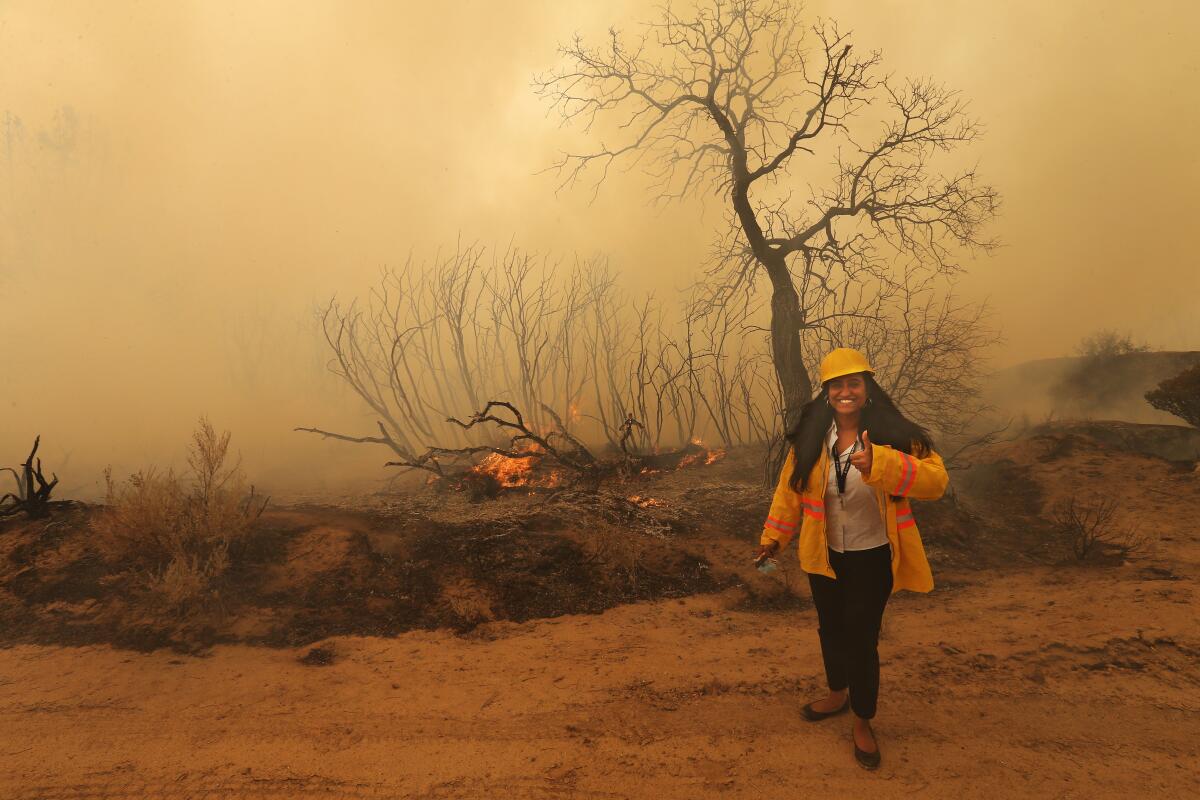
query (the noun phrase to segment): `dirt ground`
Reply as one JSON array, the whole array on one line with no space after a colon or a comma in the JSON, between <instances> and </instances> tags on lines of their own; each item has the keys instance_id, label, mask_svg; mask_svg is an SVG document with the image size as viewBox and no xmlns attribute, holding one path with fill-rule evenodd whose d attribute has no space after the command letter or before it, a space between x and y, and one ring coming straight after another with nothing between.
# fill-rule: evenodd
<instances>
[{"instance_id":1,"label":"dirt ground","mask_svg":"<svg viewBox=\"0 0 1200 800\"><path fill-rule=\"evenodd\" d=\"M553 605L510 615L505 586L466 570L433 594L467 609L472 623L439 626L418 615L407 630L277 640L270 632L306 630L262 619L265 599L291 597L282 587L346 573L354 541L381 535L358 516L289 508L292 524L270 576L274 588L249 598L212 645L187 654L172 646L135 649L100 635L114 629L84 618L103 603L94 598L55 599L39 586L60 586L68 538L44 552L9 544L8 602L27 611L0 649L0 798L381 797L781 798L801 796L1052 797L1200 797L1200 635L1194 618L1200 566L1200 477L1182 465L1108 449L1081 437L1046 435L993 447L957 479L960 507L943 503L916 511L935 564L936 591L892 597L881 643L883 682L876 729L884 759L878 773L863 772L853 760L848 716L808 724L798 709L823 690L815 618L793 564L778 577L763 577L744 567L757 532L733 528L753 514L753 475L734 487L728 470L703 479L681 474L650 488L676 505L702 480L714 481L707 494L742 498L724 519L715 509L697 526L680 510L673 531L617 553L582 550L585 563L613 569L625 559L677 570L704 565L690 580L673 582L627 575L578 601L586 612L600 596L604 611L540 616ZM1136 523L1150 541L1142 554L1083 565L1064 561L1040 521L1054 501L1071 493L1120 498L1123 524ZM78 624L45 624L56 611ZM73 643L66 631L89 631ZM556 592L551 580L533 590Z\"/></svg>"}]
</instances>

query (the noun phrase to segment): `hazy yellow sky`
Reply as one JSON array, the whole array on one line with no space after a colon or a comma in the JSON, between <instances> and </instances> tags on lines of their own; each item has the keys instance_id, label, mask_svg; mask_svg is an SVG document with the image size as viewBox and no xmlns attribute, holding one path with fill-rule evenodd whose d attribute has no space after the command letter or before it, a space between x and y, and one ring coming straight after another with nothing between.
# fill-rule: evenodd
<instances>
[{"instance_id":1,"label":"hazy yellow sky","mask_svg":"<svg viewBox=\"0 0 1200 800\"><path fill-rule=\"evenodd\" d=\"M250 466L275 476L299 464L316 486L336 472L376 470L387 454L309 440L289 430L297 424L371 428L351 396L320 373L310 308L330 296L362 294L380 268L464 238L570 254L607 253L635 287L668 292L689 282L721 218L718 205L650 209L640 176L615 176L590 206L588 190L558 193L554 177L537 174L561 148L585 141L577 130L562 131L530 89L531 75L556 65L555 47L576 31L594 35L653 15L651 2L264 2L51 2L0 1L0 464L19 462L34 433L43 433L48 462L70 458L70 486L94 486L96 465L133 466L176 456L199 413L232 430ZM993 229L1006 247L969 264L963 290L991 300L1007 342L996 364L1069 353L1081 335L1112 326L1165 349L1200 349L1200 272L1191 239L1200 171L1200 4L1189 2L864 0L808 3L811 14L836 17L862 48L880 48L893 74L933 77L964 92L988 134L971 152L985 178L1001 190L1005 206Z\"/></svg>"}]
</instances>

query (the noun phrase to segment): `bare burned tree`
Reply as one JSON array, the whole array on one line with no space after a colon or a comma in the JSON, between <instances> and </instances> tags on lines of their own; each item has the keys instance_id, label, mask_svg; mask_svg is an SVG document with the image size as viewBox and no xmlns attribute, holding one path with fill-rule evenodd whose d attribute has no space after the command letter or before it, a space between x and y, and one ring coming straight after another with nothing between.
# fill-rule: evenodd
<instances>
[{"instance_id":1,"label":"bare burned tree","mask_svg":"<svg viewBox=\"0 0 1200 800\"><path fill-rule=\"evenodd\" d=\"M562 310L557 319L551 345L548 373L549 386L547 393L550 399L546 406L551 409L557 405L564 410L565 418L558 420L564 432L569 432L581 422L584 390L590 378L585 361L581 355L586 312L593 300L589 292L585 274L593 265L577 263L567 277L562 294Z\"/></svg>"},{"instance_id":2,"label":"bare burned tree","mask_svg":"<svg viewBox=\"0 0 1200 800\"><path fill-rule=\"evenodd\" d=\"M483 309L496 306L483 247L459 243L451 253L437 256L431 268L408 261L402 267L384 271L364 304L356 300L344 305L334 298L320 312L321 328L332 356L328 369L345 382L376 415L379 436L352 436L307 426L295 429L349 442L384 445L403 460L415 460L430 440L454 446L480 443L481 439L467 436L463 428L445 424L445 420L465 408L478 407L480 395L495 388L494 369L506 361L502 336L490 324ZM523 255L511 249L501 256L502 266L511 271Z\"/></svg>"},{"instance_id":3,"label":"bare burned tree","mask_svg":"<svg viewBox=\"0 0 1200 800\"><path fill-rule=\"evenodd\" d=\"M699 436L715 435L716 442L727 446L762 442L770 435L764 432L775 407L774 380L764 381L764 362L756 327L748 319L753 310L724 301L712 302L712 286L698 284L675 318L651 296L633 304L612 285L611 276L604 273L590 277L596 287L589 309L588 357L593 366L593 384L599 421L611 443L624 453L632 448L659 451L669 443L688 444ZM632 430L625 422L631 416L640 422Z\"/></svg>"},{"instance_id":4,"label":"bare burned tree","mask_svg":"<svg viewBox=\"0 0 1200 800\"><path fill-rule=\"evenodd\" d=\"M644 425L631 414L629 414L621 425L620 449L627 464L631 463L634 454L630 447L630 442L633 438L635 429L643 429Z\"/></svg>"},{"instance_id":5,"label":"bare burned tree","mask_svg":"<svg viewBox=\"0 0 1200 800\"><path fill-rule=\"evenodd\" d=\"M770 436L771 423L765 423L764 409L775 409L772 387L778 385L775 380L764 381L761 367L769 365L769 355L758 346L756 333L762 330L753 323L758 310L751 295L743 293L731 297L725 296L723 288L701 283L695 286L687 310L687 328L698 342L691 364L695 393L722 441L730 445L765 442Z\"/></svg>"},{"instance_id":6,"label":"bare burned tree","mask_svg":"<svg viewBox=\"0 0 1200 800\"><path fill-rule=\"evenodd\" d=\"M453 355L453 362L461 388L470 408L479 408L480 394L487 382L491 351L496 341L483 335L480 316L485 294L485 285L483 281L482 248L477 246L463 247L460 243L454 252L436 263L430 286L436 320L440 320Z\"/></svg>"},{"instance_id":7,"label":"bare burned tree","mask_svg":"<svg viewBox=\"0 0 1200 800\"><path fill-rule=\"evenodd\" d=\"M942 438L961 440L989 408L981 400L980 387L987 363L984 353L988 347L1000 341L999 334L989 326L987 305L959 302L951 289L941 290L929 279L919 280L910 275L906 281L887 285L874 292L874 305L867 314L840 317L809 332L805 356L812 370L830 348L852 341L868 356L885 391L915 420Z\"/></svg>"},{"instance_id":8,"label":"bare burned tree","mask_svg":"<svg viewBox=\"0 0 1200 800\"><path fill-rule=\"evenodd\" d=\"M562 467L579 473L569 453L586 451L583 441L605 441L627 467L666 469L698 449L693 440L713 433L725 446L762 440L775 406L774 381L764 382L761 336L730 303L668 308L651 297L632 303L603 259L577 261L567 270L557 260L534 256L511 246L488 259L483 247L459 245L433 264L385 270L367 299L344 304L333 298L320 312L321 328L332 356L328 368L348 384L376 417L377 435L353 435L309 426L295 429L342 441L387 446L395 458L390 464L425 470L445 479L465 459L487 453L503 455L513 450L506 427L493 418L462 425L455 417L475 398L502 398L515 415L520 410L520 431L573 444Z\"/></svg>"},{"instance_id":9,"label":"bare burned tree","mask_svg":"<svg viewBox=\"0 0 1200 800\"><path fill-rule=\"evenodd\" d=\"M681 444L690 442L695 431L697 400L694 394L687 392L687 372L694 367L689 362L693 357L690 340L678 341L665 317L664 309L650 296L633 307L635 340L632 350L631 368L626 371L625 394L630 397L633 407L632 415L646 422L638 427L642 448L657 452L665 445L664 436L669 435L668 428L674 427L672 438ZM622 446L624 450L630 431L627 420L622 426Z\"/></svg>"},{"instance_id":10,"label":"bare burned tree","mask_svg":"<svg viewBox=\"0 0 1200 800\"><path fill-rule=\"evenodd\" d=\"M590 366L592 395L590 402L596 420L603 434L614 448L624 449L626 441L619 426L631 413L630 405L623 393L621 375L630 348L623 335L623 318L626 312L626 300L616 285L615 277L605 264L598 264L584 273L589 301L584 320L584 333L582 342L586 360Z\"/></svg>"},{"instance_id":11,"label":"bare burned tree","mask_svg":"<svg viewBox=\"0 0 1200 800\"><path fill-rule=\"evenodd\" d=\"M953 272L957 248L991 248L979 231L998 206L997 193L968 169L947 177L934 174L930 157L973 141L981 131L956 93L929 81L896 82L880 73L879 52L858 55L836 24L823 22L809 28L790 0L703 0L693 14L679 15L669 6L633 40L613 29L604 46L589 46L579 37L560 50L566 65L534 79L535 90L570 122L580 121L588 131L597 121L612 122L624 142L566 156L555 165L566 186L591 172L597 192L612 166L647 160L659 186L658 200L669 201L708 191L728 199L732 239L729 286L734 290L764 272L771 284L770 344L789 422L811 395L812 380L804 362L800 333L815 324L803 292L848 297L862 277L887 277L888 262L903 257L927 270ZM783 180L794 186L802 162L811 182L819 176L821 152L833 175L801 202L793 203ZM852 303L840 302L830 313L853 315L861 311Z\"/></svg>"},{"instance_id":12,"label":"bare burned tree","mask_svg":"<svg viewBox=\"0 0 1200 800\"><path fill-rule=\"evenodd\" d=\"M0 517L10 516L23 512L34 518L43 517L49 514L51 493L58 482L57 476L52 473L52 479L47 482L42 471L41 459L35 457L40 443L40 435L35 438L31 452L21 467L21 474L11 468L4 468L0 470L12 473L17 485L17 493L7 493L0 497Z\"/></svg>"}]
</instances>

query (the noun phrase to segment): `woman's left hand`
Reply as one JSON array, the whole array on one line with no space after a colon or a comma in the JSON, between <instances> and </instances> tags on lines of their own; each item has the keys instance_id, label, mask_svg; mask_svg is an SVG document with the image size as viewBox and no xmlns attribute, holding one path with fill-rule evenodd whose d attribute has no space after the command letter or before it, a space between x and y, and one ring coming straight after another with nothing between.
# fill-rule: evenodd
<instances>
[{"instance_id":1,"label":"woman's left hand","mask_svg":"<svg viewBox=\"0 0 1200 800\"><path fill-rule=\"evenodd\" d=\"M863 449L852 454L849 458L850 463L865 477L870 474L872 463L872 446L869 439L868 431L864 430L862 433L861 440Z\"/></svg>"}]
</instances>

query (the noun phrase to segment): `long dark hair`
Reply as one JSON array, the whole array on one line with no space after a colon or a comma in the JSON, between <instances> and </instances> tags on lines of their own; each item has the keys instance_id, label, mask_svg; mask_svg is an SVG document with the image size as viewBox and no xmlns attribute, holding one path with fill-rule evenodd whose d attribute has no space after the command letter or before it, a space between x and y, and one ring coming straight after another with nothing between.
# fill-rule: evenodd
<instances>
[{"instance_id":1,"label":"long dark hair","mask_svg":"<svg viewBox=\"0 0 1200 800\"><path fill-rule=\"evenodd\" d=\"M861 410L859 430L867 430L872 443L890 446L905 453L912 454L915 446L928 453L934 449L931 437L924 428L907 419L870 373L862 373L866 386L868 403ZM789 484L793 491L800 491L800 487L805 483L827 444L828 431L834 417L834 411L828 402L828 384L802 408L797 425L787 436L794 453L794 468Z\"/></svg>"}]
</instances>

